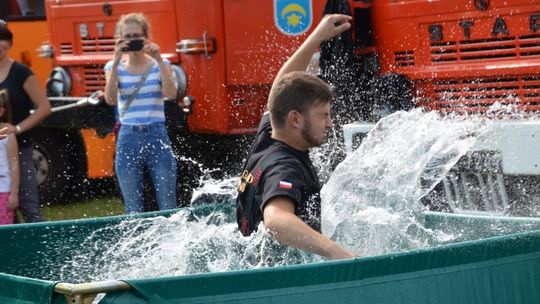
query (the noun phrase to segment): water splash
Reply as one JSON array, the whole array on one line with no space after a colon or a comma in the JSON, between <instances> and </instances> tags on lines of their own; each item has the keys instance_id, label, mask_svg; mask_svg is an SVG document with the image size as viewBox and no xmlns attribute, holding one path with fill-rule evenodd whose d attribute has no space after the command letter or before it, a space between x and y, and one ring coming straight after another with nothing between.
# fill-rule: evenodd
<instances>
[{"instance_id":1,"label":"water splash","mask_svg":"<svg viewBox=\"0 0 540 304\"><path fill-rule=\"evenodd\" d=\"M454 233L426 228L423 215L424 207L420 202L477 140L485 136L487 129L482 119L447 119L434 112L424 113L420 109L407 112L398 112L381 120L363 142L360 148L339 165L322 190L323 233L363 256L375 255L443 244L460 239L459 231ZM86 248L61 267L55 279L72 282L80 282L124 278L141 278L246 269L322 261L320 257L280 245L260 226L259 231L246 238L241 236L236 226L234 204L237 182L236 178L217 180L207 178L193 196L191 208L182 210L169 217L156 217L126 220L118 225L96 230L79 248ZM502 233L494 225L495 233Z\"/></svg>"},{"instance_id":2,"label":"water splash","mask_svg":"<svg viewBox=\"0 0 540 304\"><path fill-rule=\"evenodd\" d=\"M419 202L421 198L431 191L486 130L483 121L470 119L466 120L447 119L434 112L425 113L419 109L406 112L397 112L382 119L368 135L360 147L337 167L321 194L323 205L323 232L344 244L354 251L366 255L373 255L428 246L447 241L452 238L439 231L431 231L423 226L421 214L425 207Z\"/></svg>"},{"instance_id":3,"label":"water splash","mask_svg":"<svg viewBox=\"0 0 540 304\"><path fill-rule=\"evenodd\" d=\"M117 225L96 230L79 246L87 250L76 255L67 263L60 268L57 279L72 282L83 282L123 278L142 278L257 268L278 266L319 261L319 257L291 248L282 246L269 235L261 224L259 231L248 237L243 237L238 230L235 219L234 203L237 179L232 178L221 181L208 180L201 188L195 191L193 201L200 206L181 210L167 218L162 216L126 220ZM219 198L211 204L205 204L210 197Z\"/></svg>"}]
</instances>

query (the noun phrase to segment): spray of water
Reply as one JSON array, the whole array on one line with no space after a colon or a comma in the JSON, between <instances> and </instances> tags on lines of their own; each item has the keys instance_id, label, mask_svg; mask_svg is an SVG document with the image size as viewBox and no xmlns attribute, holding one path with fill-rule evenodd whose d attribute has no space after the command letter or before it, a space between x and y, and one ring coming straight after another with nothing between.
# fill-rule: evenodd
<instances>
[{"instance_id":1,"label":"spray of water","mask_svg":"<svg viewBox=\"0 0 540 304\"><path fill-rule=\"evenodd\" d=\"M97 230L82 243L80 248L85 248L84 252L74 256L70 261L62 266L58 274L60 280L72 282L83 282L123 278L141 278L256 268L313 262L320 258L292 248L282 246L269 235L261 224L258 232L248 237L241 236L236 225L234 207L237 178L232 178L219 181L209 180L195 192L192 200L196 207L183 209L169 217L155 217L126 220L117 225ZM210 197L215 199L208 205Z\"/></svg>"},{"instance_id":2,"label":"spray of water","mask_svg":"<svg viewBox=\"0 0 540 304\"><path fill-rule=\"evenodd\" d=\"M482 119L447 119L434 112L424 113L420 109L407 112L398 112L381 120L363 142L359 149L343 161L336 169L322 190L323 233L361 255L366 256L408 250L447 243L460 236L426 228L423 221L421 198L431 191L469 148L488 131ZM236 227L234 204L236 194L237 178L218 180L208 178L194 194L191 208L182 210L168 218L162 217L126 220L118 225L95 231L80 247L86 249L61 267L58 280L80 282L124 278L142 278L265 267L320 261L321 258L292 248L280 246L260 225L258 232L246 238L241 236ZM317 149L314 154L325 152Z\"/></svg>"},{"instance_id":3,"label":"spray of water","mask_svg":"<svg viewBox=\"0 0 540 304\"><path fill-rule=\"evenodd\" d=\"M323 209L323 232L362 255L373 255L428 246L447 241L453 237L438 231L432 231L423 227L421 214L424 208L419 200L432 190L455 164L485 131L481 120L460 120L444 118L435 112L425 113L419 109L406 112L397 112L381 120L354 153L346 158L336 169L322 191Z\"/></svg>"}]
</instances>

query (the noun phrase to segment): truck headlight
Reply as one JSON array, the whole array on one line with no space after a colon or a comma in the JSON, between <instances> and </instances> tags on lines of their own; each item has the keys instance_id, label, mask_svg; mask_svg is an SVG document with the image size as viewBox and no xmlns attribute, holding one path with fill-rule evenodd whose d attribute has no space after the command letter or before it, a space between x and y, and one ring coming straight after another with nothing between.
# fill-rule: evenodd
<instances>
[{"instance_id":1,"label":"truck headlight","mask_svg":"<svg viewBox=\"0 0 540 304\"><path fill-rule=\"evenodd\" d=\"M177 88L177 99L181 99L185 96L187 87L187 77L184 70L181 66L175 65L171 65L173 78Z\"/></svg>"},{"instance_id":2,"label":"truck headlight","mask_svg":"<svg viewBox=\"0 0 540 304\"><path fill-rule=\"evenodd\" d=\"M64 96L68 96L71 91L72 87L72 83L70 75L67 69L60 67L55 67L51 72L47 80L46 85L47 95L50 97Z\"/></svg>"},{"instance_id":3,"label":"truck headlight","mask_svg":"<svg viewBox=\"0 0 540 304\"><path fill-rule=\"evenodd\" d=\"M48 42L42 42L40 46L37 48L38 56L38 57L45 58L53 58L54 53L52 45Z\"/></svg>"}]
</instances>

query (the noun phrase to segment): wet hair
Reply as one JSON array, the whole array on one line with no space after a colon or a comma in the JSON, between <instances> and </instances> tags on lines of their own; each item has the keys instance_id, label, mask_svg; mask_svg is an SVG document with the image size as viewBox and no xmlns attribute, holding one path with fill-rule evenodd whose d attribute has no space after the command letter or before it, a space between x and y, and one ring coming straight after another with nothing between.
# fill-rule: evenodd
<instances>
[{"instance_id":1,"label":"wet hair","mask_svg":"<svg viewBox=\"0 0 540 304\"><path fill-rule=\"evenodd\" d=\"M12 123L12 115L10 99L6 89L2 89L1 91L0 89L0 108L4 108L4 112L0 117L0 122L3 123Z\"/></svg>"},{"instance_id":2,"label":"wet hair","mask_svg":"<svg viewBox=\"0 0 540 304\"><path fill-rule=\"evenodd\" d=\"M284 126L289 112L295 110L303 114L307 113L310 109L318 105L329 103L333 99L333 94L329 85L317 77L303 72L292 72L283 76L274 86L268 101L268 109L270 113L270 119L274 128L279 128Z\"/></svg>"},{"instance_id":3,"label":"wet hair","mask_svg":"<svg viewBox=\"0 0 540 304\"><path fill-rule=\"evenodd\" d=\"M122 15L116 25L116 37L121 39L123 26L131 23L139 25L143 31L143 33L146 38L150 38L150 24L143 13L129 13L131 14L126 14Z\"/></svg>"},{"instance_id":4,"label":"wet hair","mask_svg":"<svg viewBox=\"0 0 540 304\"><path fill-rule=\"evenodd\" d=\"M9 28L4 24L0 24L0 40L4 40L9 42L11 45L13 41L13 34Z\"/></svg>"}]
</instances>

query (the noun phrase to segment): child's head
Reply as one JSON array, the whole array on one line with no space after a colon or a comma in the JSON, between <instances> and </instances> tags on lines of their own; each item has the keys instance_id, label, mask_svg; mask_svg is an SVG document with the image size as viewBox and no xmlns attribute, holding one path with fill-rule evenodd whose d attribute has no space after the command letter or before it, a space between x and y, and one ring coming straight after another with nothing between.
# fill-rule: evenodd
<instances>
[{"instance_id":1,"label":"child's head","mask_svg":"<svg viewBox=\"0 0 540 304\"><path fill-rule=\"evenodd\" d=\"M12 115L11 106L8 93L7 94L7 90L3 89L1 90L0 91L0 122L3 123L12 123Z\"/></svg>"}]
</instances>

